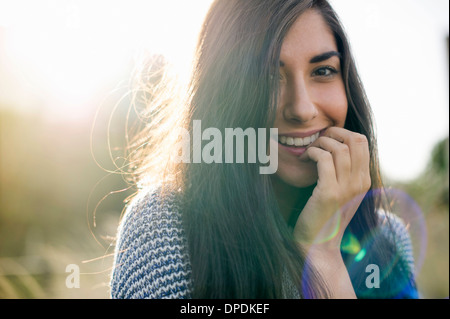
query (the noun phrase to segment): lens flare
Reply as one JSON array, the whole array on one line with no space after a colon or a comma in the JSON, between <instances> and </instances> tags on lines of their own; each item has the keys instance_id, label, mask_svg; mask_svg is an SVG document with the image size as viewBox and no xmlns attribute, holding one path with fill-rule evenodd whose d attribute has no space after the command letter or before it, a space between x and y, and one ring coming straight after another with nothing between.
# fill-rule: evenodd
<instances>
[{"instance_id":1,"label":"lens flare","mask_svg":"<svg viewBox=\"0 0 450 319\"><path fill-rule=\"evenodd\" d=\"M361 250L361 246L357 238L351 233L346 233L343 238L342 241L341 246L341 250L347 253L352 254L358 254Z\"/></svg>"},{"instance_id":2,"label":"lens flare","mask_svg":"<svg viewBox=\"0 0 450 319\"><path fill-rule=\"evenodd\" d=\"M361 261L364 257L366 254L366 248L365 250L364 248L360 250L356 255L354 259L357 262Z\"/></svg>"},{"instance_id":3,"label":"lens flare","mask_svg":"<svg viewBox=\"0 0 450 319\"><path fill-rule=\"evenodd\" d=\"M427 231L424 216L418 204L407 194L403 191L398 189L376 189L368 192L365 197L365 201L371 201L383 204L377 212L378 225L368 230L363 230L361 226L354 223L346 230L341 242L341 252L348 271L358 297L393 298L402 298L406 296L418 297L413 284L419 273L424 262L427 243ZM380 270L380 288L366 287L365 278L369 275L366 270L369 265L377 265ZM334 231L332 235L325 239L330 240L338 233ZM304 271L304 279L308 280L307 271ZM356 214L362 214L359 210Z\"/></svg>"}]
</instances>

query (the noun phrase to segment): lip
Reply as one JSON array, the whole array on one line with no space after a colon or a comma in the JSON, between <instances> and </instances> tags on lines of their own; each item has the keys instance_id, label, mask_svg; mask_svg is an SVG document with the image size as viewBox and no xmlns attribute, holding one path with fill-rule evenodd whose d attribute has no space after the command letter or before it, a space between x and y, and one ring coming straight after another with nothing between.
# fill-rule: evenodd
<instances>
[{"instance_id":1,"label":"lip","mask_svg":"<svg viewBox=\"0 0 450 319\"><path fill-rule=\"evenodd\" d=\"M326 129L327 128L323 128L323 129L314 130L306 132L297 132L281 134L278 134L279 138L281 136L291 137L295 138L296 137L304 138L305 137L311 136L320 131L319 136L322 136ZM297 157L301 156L306 150L308 146L305 147L289 146L282 144L278 141L278 144L279 148Z\"/></svg>"},{"instance_id":2,"label":"lip","mask_svg":"<svg viewBox=\"0 0 450 319\"><path fill-rule=\"evenodd\" d=\"M306 151L307 147L290 147L282 144L278 142L278 147L284 151L296 156L300 156Z\"/></svg>"}]
</instances>

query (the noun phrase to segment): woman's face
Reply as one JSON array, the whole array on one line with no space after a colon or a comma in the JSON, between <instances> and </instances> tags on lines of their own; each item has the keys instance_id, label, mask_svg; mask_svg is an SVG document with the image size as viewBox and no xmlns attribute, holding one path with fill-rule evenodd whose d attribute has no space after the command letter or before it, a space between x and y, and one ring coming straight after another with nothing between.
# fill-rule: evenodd
<instances>
[{"instance_id":1,"label":"woman's face","mask_svg":"<svg viewBox=\"0 0 450 319\"><path fill-rule=\"evenodd\" d=\"M297 19L287 34L282 44L280 56L280 75L279 84L280 88L277 111L274 127L278 128L278 169L276 174L283 182L296 187L307 187L317 182L317 173L316 164L312 162L300 162L298 158L306 150L306 146L316 139L326 128L333 126L343 127L345 122L348 107L344 84L341 74L340 59L334 35L319 12L312 10L308 10ZM270 143L277 143L273 139Z\"/></svg>"}]
</instances>

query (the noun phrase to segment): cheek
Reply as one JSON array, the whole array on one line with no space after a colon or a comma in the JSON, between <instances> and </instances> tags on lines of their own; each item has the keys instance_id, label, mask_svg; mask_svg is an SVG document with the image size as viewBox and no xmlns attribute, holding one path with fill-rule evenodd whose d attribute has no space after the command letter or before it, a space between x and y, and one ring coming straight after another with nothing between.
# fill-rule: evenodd
<instances>
[{"instance_id":1,"label":"cheek","mask_svg":"<svg viewBox=\"0 0 450 319\"><path fill-rule=\"evenodd\" d=\"M328 118L332 119L336 126L340 127L344 127L348 109L348 102L343 84L328 89L326 93L320 94L321 98L322 111Z\"/></svg>"}]
</instances>

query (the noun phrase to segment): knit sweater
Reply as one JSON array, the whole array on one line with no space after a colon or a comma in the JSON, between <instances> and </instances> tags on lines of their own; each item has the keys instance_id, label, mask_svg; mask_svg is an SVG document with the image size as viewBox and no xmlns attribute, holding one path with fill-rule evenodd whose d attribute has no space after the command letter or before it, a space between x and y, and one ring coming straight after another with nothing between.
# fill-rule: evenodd
<instances>
[{"instance_id":1,"label":"knit sweater","mask_svg":"<svg viewBox=\"0 0 450 319\"><path fill-rule=\"evenodd\" d=\"M114 261L110 284L112 298L129 299L179 299L190 298L192 289L191 269L187 244L187 240L176 195L170 196L168 201L162 202L157 192L148 190L140 192L128 206L118 228L116 242ZM390 216L392 228L382 227L382 234L395 241L400 260L401 272L408 272L406 277L408 281L396 296L400 298L418 298L414 282L414 264L411 241L407 230L402 222L398 217ZM286 274L283 279L283 291L285 298L299 298L299 294L294 285ZM386 217L383 213L380 218L385 219Z\"/></svg>"}]
</instances>

